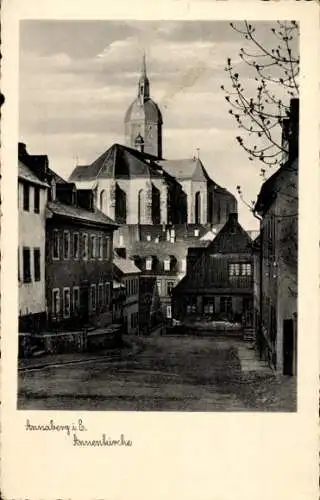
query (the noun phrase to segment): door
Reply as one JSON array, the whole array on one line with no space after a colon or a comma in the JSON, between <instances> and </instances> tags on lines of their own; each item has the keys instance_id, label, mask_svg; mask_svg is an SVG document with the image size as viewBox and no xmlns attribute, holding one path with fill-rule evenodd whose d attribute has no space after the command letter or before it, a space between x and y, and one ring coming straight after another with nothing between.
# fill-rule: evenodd
<instances>
[{"instance_id":1,"label":"door","mask_svg":"<svg viewBox=\"0 0 320 500\"><path fill-rule=\"evenodd\" d=\"M283 321L283 374L293 376L294 349L294 324L292 319L288 319Z\"/></svg>"}]
</instances>

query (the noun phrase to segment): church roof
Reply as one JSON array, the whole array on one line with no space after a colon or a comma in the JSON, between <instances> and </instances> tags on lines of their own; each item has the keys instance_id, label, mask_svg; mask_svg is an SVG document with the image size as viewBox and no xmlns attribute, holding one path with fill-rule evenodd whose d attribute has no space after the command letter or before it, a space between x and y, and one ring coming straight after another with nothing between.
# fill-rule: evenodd
<instances>
[{"instance_id":1,"label":"church roof","mask_svg":"<svg viewBox=\"0 0 320 500\"><path fill-rule=\"evenodd\" d=\"M150 98L145 98L142 103L138 96L132 103L129 107L125 115L125 123L130 122L131 120L144 118L148 122L158 123L163 124L162 116L161 112L157 104Z\"/></svg>"},{"instance_id":2,"label":"church roof","mask_svg":"<svg viewBox=\"0 0 320 500\"><path fill-rule=\"evenodd\" d=\"M114 144L90 165L76 167L70 176L69 180L73 182L87 181L99 178L108 178L112 179L123 178L127 179L140 177L143 178L156 178L163 177L164 171L152 160L152 156L142 153L137 150L118 144Z\"/></svg>"},{"instance_id":3,"label":"church roof","mask_svg":"<svg viewBox=\"0 0 320 500\"><path fill-rule=\"evenodd\" d=\"M189 159L165 160L159 162L164 169L171 175L179 180L207 181L211 180L204 166L199 158L191 158Z\"/></svg>"}]
</instances>

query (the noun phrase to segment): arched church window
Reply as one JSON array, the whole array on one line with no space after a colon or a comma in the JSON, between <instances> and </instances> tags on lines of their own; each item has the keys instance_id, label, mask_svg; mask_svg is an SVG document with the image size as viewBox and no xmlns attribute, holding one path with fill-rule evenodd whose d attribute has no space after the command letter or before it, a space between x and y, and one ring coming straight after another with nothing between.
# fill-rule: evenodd
<instances>
[{"instance_id":1,"label":"arched church window","mask_svg":"<svg viewBox=\"0 0 320 500\"><path fill-rule=\"evenodd\" d=\"M123 224L127 223L126 222L127 214L127 199L125 191L121 189L119 185L117 183L115 193L115 218L116 222Z\"/></svg>"},{"instance_id":2,"label":"arched church window","mask_svg":"<svg viewBox=\"0 0 320 500\"><path fill-rule=\"evenodd\" d=\"M160 210L160 190L158 189L153 185L152 186L152 223L155 224L160 224L161 215Z\"/></svg>"},{"instance_id":3,"label":"arched church window","mask_svg":"<svg viewBox=\"0 0 320 500\"><path fill-rule=\"evenodd\" d=\"M195 195L195 224L200 224L201 220L201 194L198 190Z\"/></svg>"}]
</instances>

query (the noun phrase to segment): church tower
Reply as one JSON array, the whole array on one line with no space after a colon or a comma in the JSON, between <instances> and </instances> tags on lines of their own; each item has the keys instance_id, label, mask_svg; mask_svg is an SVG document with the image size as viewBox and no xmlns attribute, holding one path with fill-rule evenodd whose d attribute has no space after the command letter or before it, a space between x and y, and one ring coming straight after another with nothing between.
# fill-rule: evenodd
<instances>
[{"instance_id":1,"label":"church tower","mask_svg":"<svg viewBox=\"0 0 320 500\"><path fill-rule=\"evenodd\" d=\"M147 75L145 54L143 55L141 73L138 83L138 89L137 96L126 112L125 119L125 135L126 145L157 157L158 159L162 159L162 116L159 108L155 102L150 98L150 83Z\"/></svg>"}]
</instances>

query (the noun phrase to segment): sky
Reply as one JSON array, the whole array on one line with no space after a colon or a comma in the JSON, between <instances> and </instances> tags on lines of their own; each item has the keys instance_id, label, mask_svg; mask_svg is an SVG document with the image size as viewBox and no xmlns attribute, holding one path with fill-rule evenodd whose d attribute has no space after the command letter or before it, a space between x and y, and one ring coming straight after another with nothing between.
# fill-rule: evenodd
<instances>
[{"instance_id":1,"label":"sky","mask_svg":"<svg viewBox=\"0 0 320 500\"><path fill-rule=\"evenodd\" d=\"M247 201L256 200L262 181L259 163L250 161L235 139L240 132L230 113L221 85L228 86L229 82L225 69L227 58L231 58L247 89L254 88L252 76L239 57L239 50L244 40L224 21L22 21L20 25L20 100L19 105L20 141L25 142L30 154L48 154L51 168L67 179L76 164L85 165L91 163L114 143L124 143L124 114L136 95L143 51L145 51L151 96L161 109L163 117L163 154L165 158L189 158L198 153L208 173L216 182L237 195L236 186L240 184ZM258 222L243 203L238 199L239 221L247 229L257 229ZM268 33L273 24L257 23L262 40L269 41Z\"/></svg>"}]
</instances>

